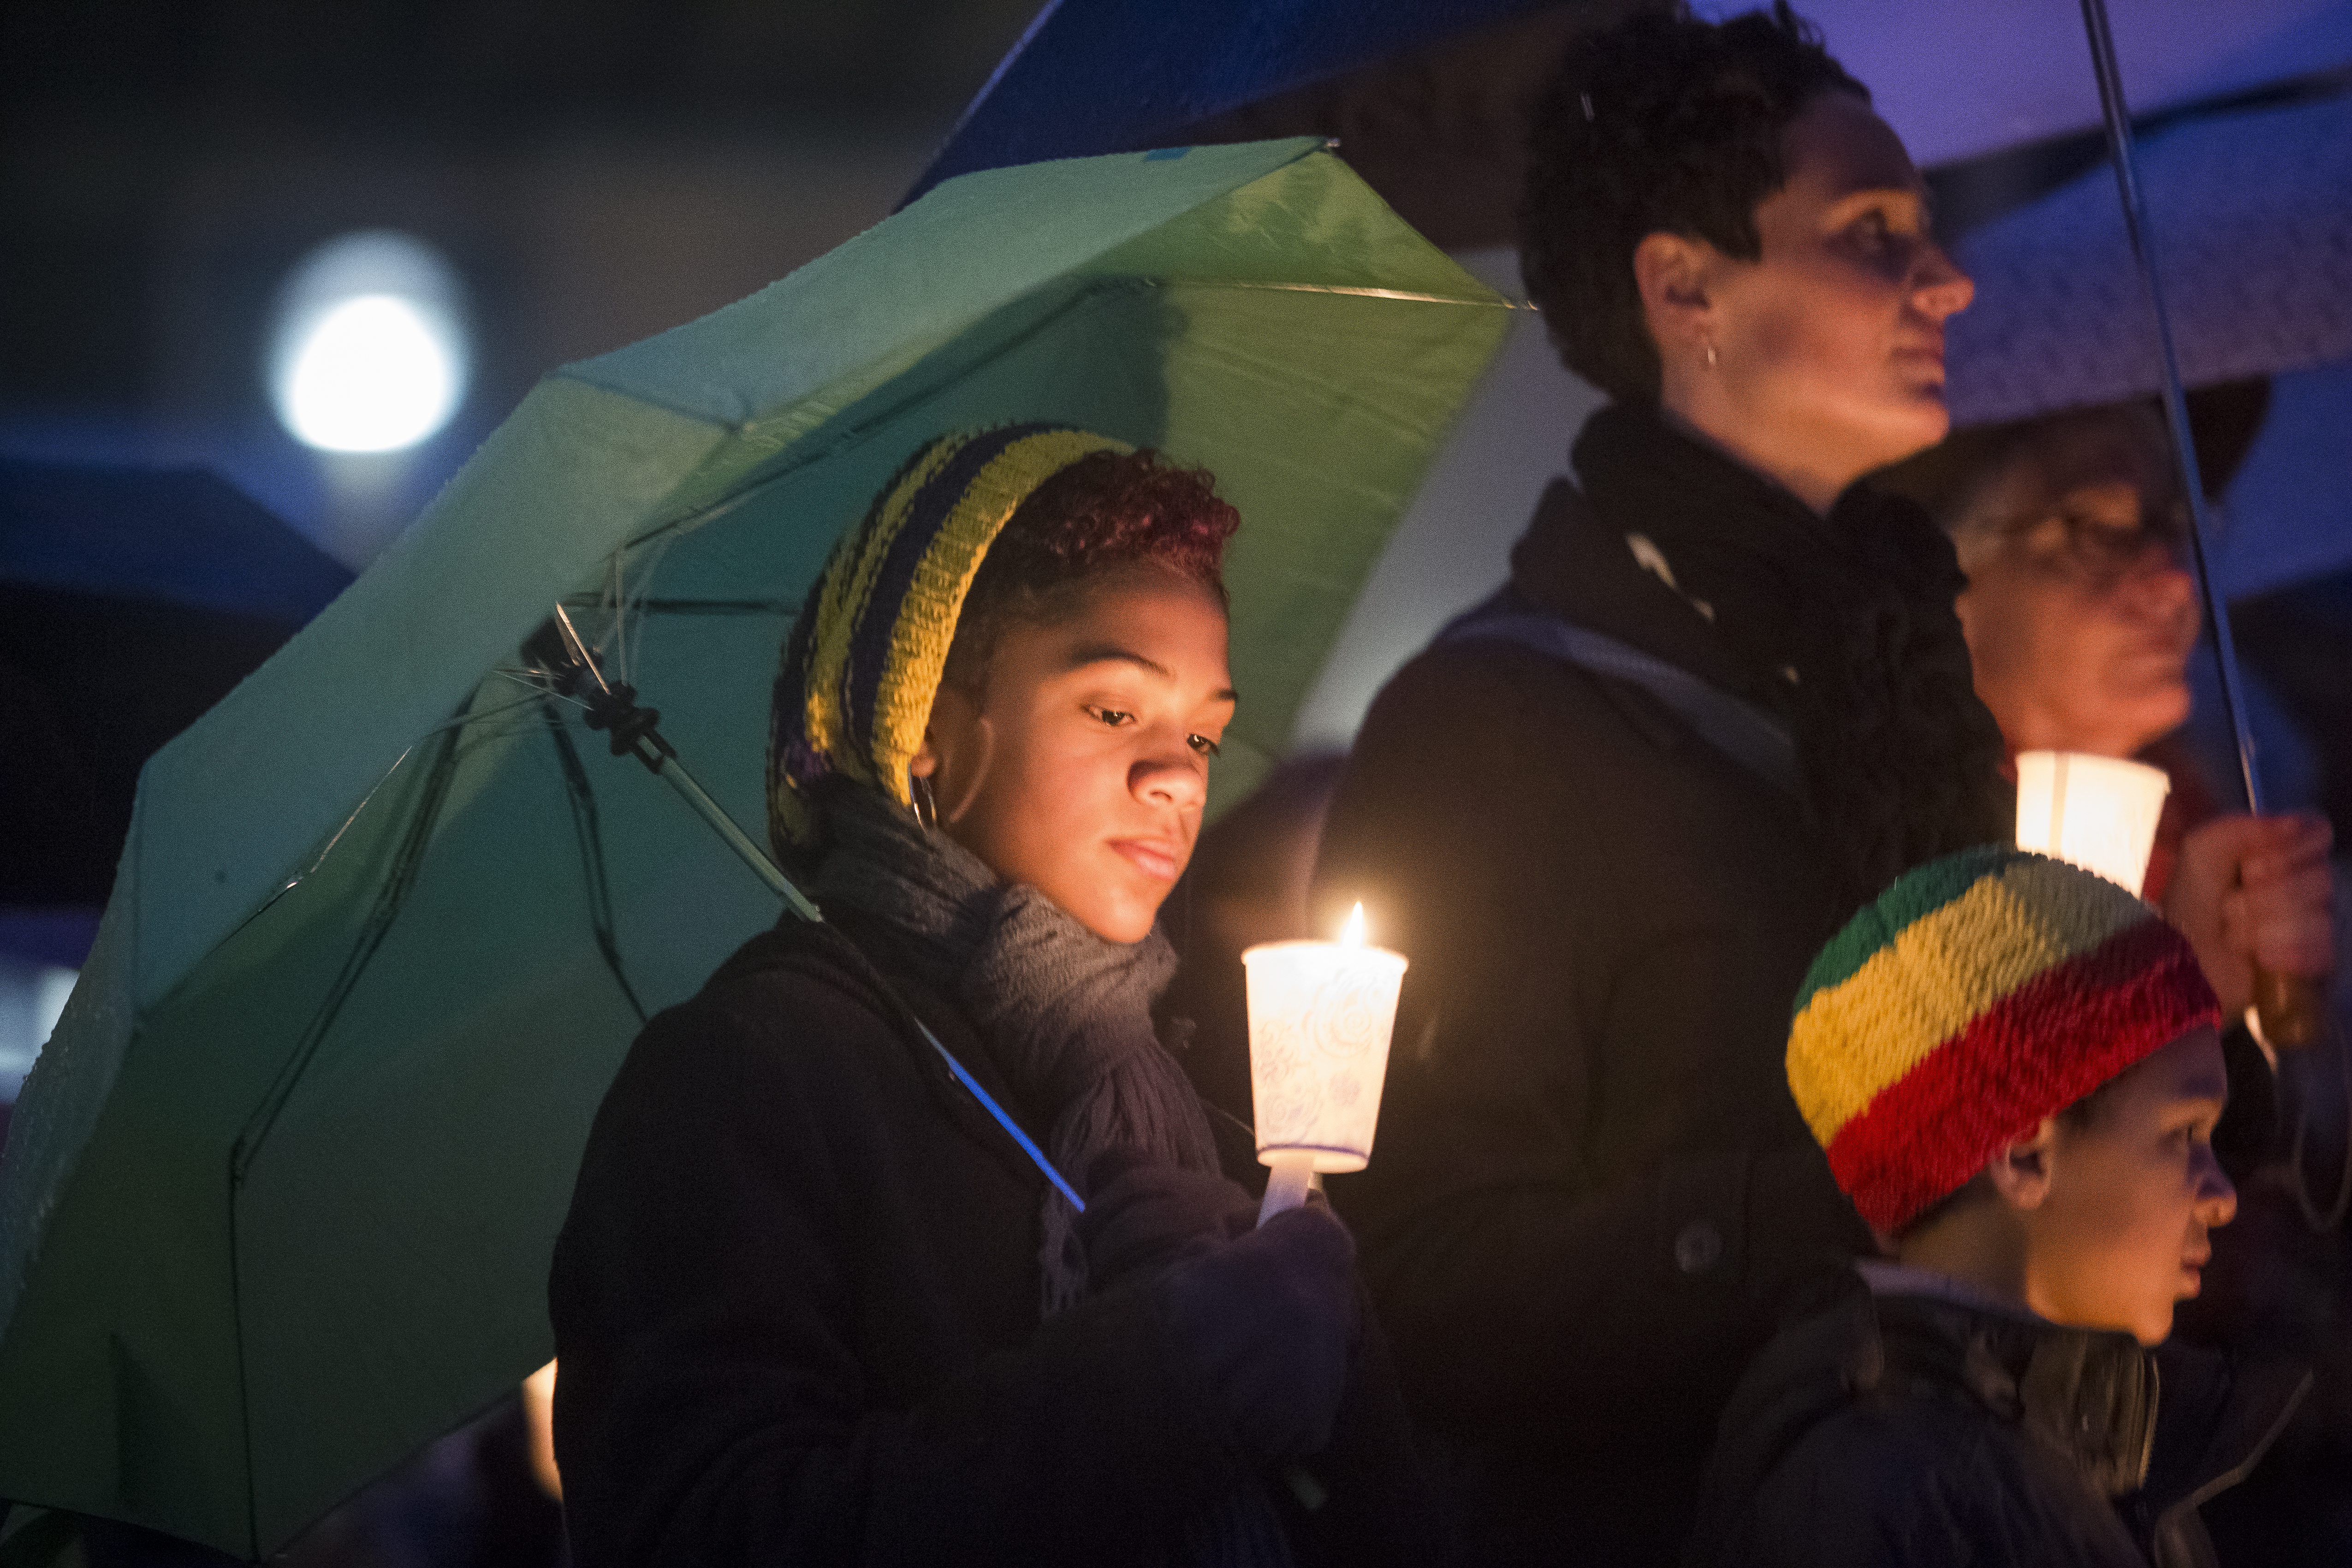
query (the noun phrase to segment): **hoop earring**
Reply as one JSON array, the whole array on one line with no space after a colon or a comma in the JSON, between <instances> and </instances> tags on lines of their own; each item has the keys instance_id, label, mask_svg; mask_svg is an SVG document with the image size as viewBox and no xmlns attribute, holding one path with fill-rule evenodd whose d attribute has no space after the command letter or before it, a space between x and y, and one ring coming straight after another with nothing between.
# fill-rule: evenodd
<instances>
[{"instance_id":1,"label":"hoop earring","mask_svg":"<svg viewBox=\"0 0 2352 1568\"><path fill-rule=\"evenodd\" d=\"M934 792L929 777L910 774L908 783L912 810L919 828L928 833L937 827L938 818Z\"/></svg>"}]
</instances>

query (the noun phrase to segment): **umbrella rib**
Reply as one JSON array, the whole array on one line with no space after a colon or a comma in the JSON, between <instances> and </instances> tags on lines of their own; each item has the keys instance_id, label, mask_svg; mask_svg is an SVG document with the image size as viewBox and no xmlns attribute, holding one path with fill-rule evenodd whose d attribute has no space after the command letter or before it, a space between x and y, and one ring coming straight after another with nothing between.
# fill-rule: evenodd
<instances>
[{"instance_id":1,"label":"umbrella rib","mask_svg":"<svg viewBox=\"0 0 2352 1568\"><path fill-rule=\"evenodd\" d=\"M1370 287L1261 280L1170 279L1157 281L1162 285L1192 289L1253 291L1279 291L1346 296L1393 301L1526 310L1538 309L1532 302L1508 300L1480 300Z\"/></svg>"},{"instance_id":2,"label":"umbrella rib","mask_svg":"<svg viewBox=\"0 0 2352 1568\"><path fill-rule=\"evenodd\" d=\"M260 1554L252 1412L243 1369L247 1362L242 1297L242 1270L237 1240L238 1194L257 1152L309 1062L390 928L413 882L456 768L457 733L450 729L425 786L425 797L403 840L394 868L365 928L301 1038L231 1147L229 1157L228 1225L230 1229L229 1265L233 1337L239 1365L240 1434L245 1454L246 1505L249 1542L257 1555Z\"/></svg>"},{"instance_id":3,"label":"umbrella rib","mask_svg":"<svg viewBox=\"0 0 2352 1568\"><path fill-rule=\"evenodd\" d=\"M231 1151L232 1179L226 1199L229 1243L228 1256L232 1334L237 1363L236 1375L239 1434L244 1453L245 1503L248 1549L257 1560L263 1555L258 1529L258 1490L254 1436L252 1398L247 1369L236 1193L236 1152Z\"/></svg>"},{"instance_id":4,"label":"umbrella rib","mask_svg":"<svg viewBox=\"0 0 2352 1568\"><path fill-rule=\"evenodd\" d=\"M310 861L281 885L263 903L239 922L236 931L241 931L259 918L319 868L344 835L364 812L386 782L393 777L414 752L414 744L403 751ZM467 721L461 718L431 731L423 738ZM492 714L508 710L503 708L488 710Z\"/></svg>"},{"instance_id":5,"label":"umbrella rib","mask_svg":"<svg viewBox=\"0 0 2352 1568\"><path fill-rule=\"evenodd\" d=\"M553 692L541 691L533 696L525 697L446 721L428 731L420 739L480 722L524 709L536 707L541 700L573 700Z\"/></svg>"},{"instance_id":6,"label":"umbrella rib","mask_svg":"<svg viewBox=\"0 0 2352 1568\"><path fill-rule=\"evenodd\" d=\"M635 607L640 614L677 615L752 615L792 616L797 614L797 608L782 601L751 599L735 600L709 600L669 598L648 598L637 601Z\"/></svg>"},{"instance_id":7,"label":"umbrella rib","mask_svg":"<svg viewBox=\"0 0 2352 1568\"><path fill-rule=\"evenodd\" d=\"M598 948L606 965L642 1026L648 1016L625 973L617 942L614 917L602 842L599 814L591 782L558 707L551 700L544 700L542 711L564 774L566 792L587 885L590 923Z\"/></svg>"},{"instance_id":8,"label":"umbrella rib","mask_svg":"<svg viewBox=\"0 0 2352 1568\"><path fill-rule=\"evenodd\" d=\"M519 669L493 668L489 673L524 687L530 691L585 709L588 705L582 700L554 689L545 681L543 671ZM436 727L427 734L462 726L480 718L489 717L514 708L530 705L536 699L525 698L509 704L477 714L461 710L458 715Z\"/></svg>"},{"instance_id":9,"label":"umbrella rib","mask_svg":"<svg viewBox=\"0 0 2352 1568\"><path fill-rule=\"evenodd\" d=\"M614 632L615 642L614 664L622 679L627 681L630 676L626 632L626 608L623 566L625 551L614 551L609 559L610 594L614 620Z\"/></svg>"},{"instance_id":10,"label":"umbrella rib","mask_svg":"<svg viewBox=\"0 0 2352 1568\"><path fill-rule=\"evenodd\" d=\"M443 742L424 786L424 795L395 854L394 864L365 926L302 1037L231 1147L232 1186L241 1186L254 1160L297 1082L391 928L415 882L456 771L458 756L457 730L446 727Z\"/></svg>"}]
</instances>

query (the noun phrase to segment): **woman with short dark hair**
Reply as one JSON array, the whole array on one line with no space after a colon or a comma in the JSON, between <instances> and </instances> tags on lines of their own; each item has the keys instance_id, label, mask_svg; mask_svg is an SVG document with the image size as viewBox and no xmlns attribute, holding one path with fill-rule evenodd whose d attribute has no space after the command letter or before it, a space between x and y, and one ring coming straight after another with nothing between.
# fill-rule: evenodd
<instances>
[{"instance_id":1,"label":"woman with short dark hair","mask_svg":"<svg viewBox=\"0 0 2352 1568\"><path fill-rule=\"evenodd\" d=\"M1508 586L1451 627L1388 685L1363 727L1327 828L1318 883L1332 902L1360 898L1411 957L1375 1163L1333 1183L1419 1415L1450 1456L1486 1558L1576 1549L1613 1564L1672 1561L1723 1399L1773 1322L1870 1243L1795 1112L1780 1066L1790 1004L1813 952L1904 868L2011 832L1999 734L1970 690L1951 547L1917 510L1853 482L1944 435L1943 326L1972 288L1929 236L1925 185L1866 95L1784 5L1720 24L1646 13L1570 47L1535 125L1520 226L1526 278L1567 363L1612 395L1574 443L1575 482L1555 481L1514 552Z\"/></svg>"}]
</instances>

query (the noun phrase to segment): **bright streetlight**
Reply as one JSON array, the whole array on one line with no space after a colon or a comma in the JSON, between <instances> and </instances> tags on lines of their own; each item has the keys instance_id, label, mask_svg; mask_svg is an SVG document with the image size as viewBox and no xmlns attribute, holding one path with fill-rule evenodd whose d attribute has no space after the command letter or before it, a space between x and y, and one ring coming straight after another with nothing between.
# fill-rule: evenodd
<instances>
[{"instance_id":1,"label":"bright streetlight","mask_svg":"<svg viewBox=\"0 0 2352 1568\"><path fill-rule=\"evenodd\" d=\"M270 387L279 419L297 438L311 447L336 452L380 454L412 447L442 428L463 400L469 365L459 282L446 260L421 240L392 231L370 231L340 237L313 251L291 274L280 298L269 363Z\"/></svg>"}]
</instances>

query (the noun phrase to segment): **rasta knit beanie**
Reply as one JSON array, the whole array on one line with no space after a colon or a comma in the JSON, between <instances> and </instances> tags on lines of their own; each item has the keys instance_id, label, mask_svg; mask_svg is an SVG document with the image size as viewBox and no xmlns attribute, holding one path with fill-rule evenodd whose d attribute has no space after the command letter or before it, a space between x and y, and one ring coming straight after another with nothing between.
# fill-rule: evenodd
<instances>
[{"instance_id":1,"label":"rasta knit beanie","mask_svg":"<svg viewBox=\"0 0 2352 1568\"><path fill-rule=\"evenodd\" d=\"M1798 995L1786 1060L1790 1088L1841 1186L1870 1225L1892 1233L1967 1183L2004 1146L2182 1034L2219 1023L2219 1005L2186 939L2123 887L2063 861L2000 845L1951 854L1906 873L1845 926L1815 960Z\"/></svg>"},{"instance_id":2,"label":"rasta knit beanie","mask_svg":"<svg viewBox=\"0 0 2352 1568\"><path fill-rule=\"evenodd\" d=\"M967 593L991 545L1021 504L1055 475L1093 453L1133 451L1126 442L1067 427L1028 423L939 437L919 447L880 489L862 521L838 542L786 641L772 700L768 765L768 810L771 847L787 865L820 851L824 837L818 786L835 777L863 784L911 809L908 765L919 751Z\"/></svg>"}]
</instances>

